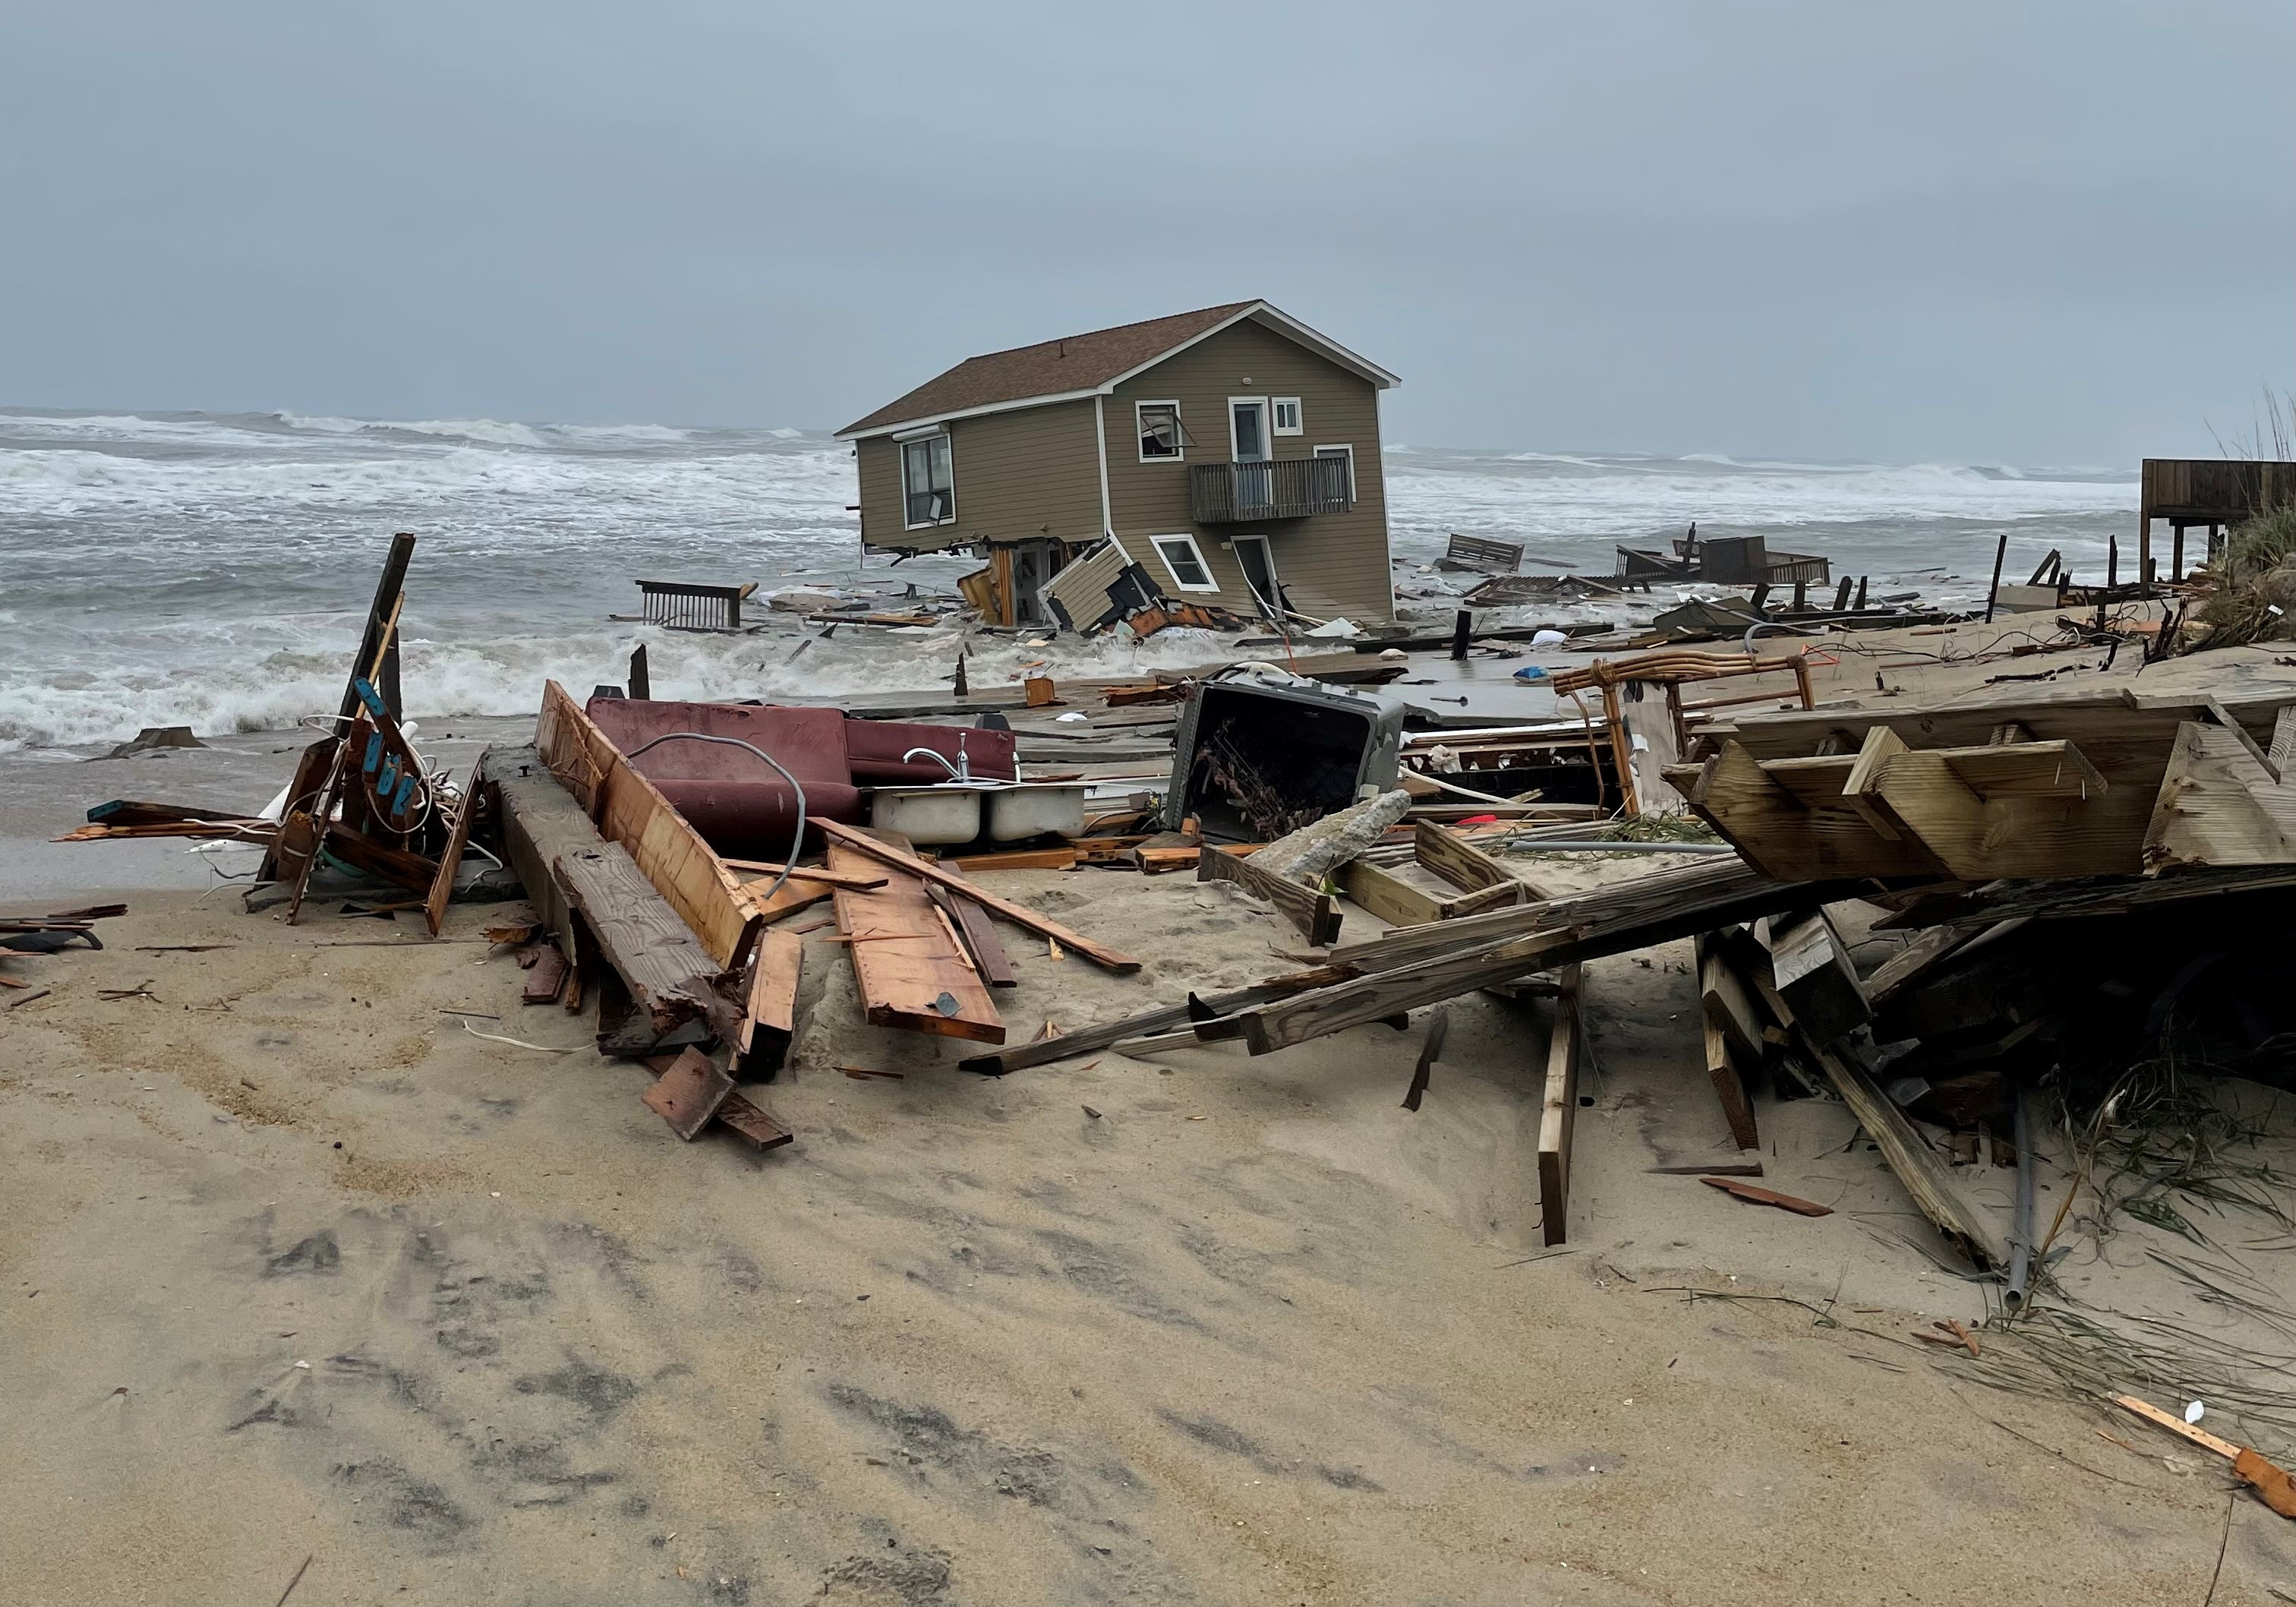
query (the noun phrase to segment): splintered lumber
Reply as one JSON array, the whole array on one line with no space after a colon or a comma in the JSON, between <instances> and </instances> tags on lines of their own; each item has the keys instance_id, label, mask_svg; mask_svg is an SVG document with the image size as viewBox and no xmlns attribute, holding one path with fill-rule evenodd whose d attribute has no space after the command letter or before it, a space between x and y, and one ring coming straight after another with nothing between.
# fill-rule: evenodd
<instances>
[{"instance_id":1,"label":"splintered lumber","mask_svg":"<svg viewBox=\"0 0 2296 1607\"><path fill-rule=\"evenodd\" d=\"M929 897L922 879L906 874L889 878L886 888L867 892L834 889L834 903L840 931L850 939L850 959L866 1020L876 1025L998 1044L1005 1040L1005 1027L984 985ZM827 849L831 869L860 873L873 862L843 837L832 837Z\"/></svg>"},{"instance_id":2,"label":"splintered lumber","mask_svg":"<svg viewBox=\"0 0 2296 1607\"><path fill-rule=\"evenodd\" d=\"M725 973L619 843L600 842L559 855L551 867L570 906L582 916L587 931L657 1034L666 1035L688 1021L702 1019L721 1041L735 1042L742 1017L718 988Z\"/></svg>"},{"instance_id":3,"label":"splintered lumber","mask_svg":"<svg viewBox=\"0 0 2296 1607\"><path fill-rule=\"evenodd\" d=\"M788 880L816 882L830 887L845 886L859 890L870 890L886 885L886 876L874 873L857 875L832 872L824 868L800 865L787 868ZM727 857L722 862L734 870L749 873L743 881L744 888L769 887L781 876L785 867L780 863L754 861Z\"/></svg>"},{"instance_id":4,"label":"splintered lumber","mask_svg":"<svg viewBox=\"0 0 2296 1607\"><path fill-rule=\"evenodd\" d=\"M924 884L933 902L954 922L958 934L981 980L992 988L1017 986L1017 979L1007 953L986 910L973 901L931 882Z\"/></svg>"},{"instance_id":5,"label":"splintered lumber","mask_svg":"<svg viewBox=\"0 0 2296 1607\"><path fill-rule=\"evenodd\" d=\"M430 936L438 937L478 810L488 750L482 750L472 768L455 814L448 839L425 899L426 923Z\"/></svg>"},{"instance_id":6,"label":"splintered lumber","mask_svg":"<svg viewBox=\"0 0 2296 1607\"><path fill-rule=\"evenodd\" d=\"M960 1068L994 1077L1111 1047L1129 1039L1152 1036L1288 996L1342 979L1346 973L1337 968L1323 967L1244 988L1150 1010L1103 1025L1073 1030L994 1054L968 1057L959 1062Z\"/></svg>"},{"instance_id":7,"label":"splintered lumber","mask_svg":"<svg viewBox=\"0 0 2296 1607\"><path fill-rule=\"evenodd\" d=\"M2284 785L2237 726L2182 723L2144 838L2144 860L2148 872L2194 867L2296 863L2296 786Z\"/></svg>"},{"instance_id":8,"label":"splintered lumber","mask_svg":"<svg viewBox=\"0 0 2296 1607\"><path fill-rule=\"evenodd\" d=\"M1872 1008L1830 916L1822 908L1804 914L1766 919L1755 924L1756 938L1769 953L1771 982L1792 1011L1798 1025L1817 1041L1833 1042L1872 1018Z\"/></svg>"},{"instance_id":9,"label":"splintered lumber","mask_svg":"<svg viewBox=\"0 0 2296 1607\"><path fill-rule=\"evenodd\" d=\"M1770 1206L1807 1217L1817 1218L1833 1214L1833 1208L1751 1184L1734 1177L1715 1174L1701 1175L1700 1182L1749 1201Z\"/></svg>"},{"instance_id":10,"label":"splintered lumber","mask_svg":"<svg viewBox=\"0 0 2296 1607\"><path fill-rule=\"evenodd\" d=\"M826 838L886 865L969 898L993 914L1077 953L1103 968L1121 974L1138 971L1141 962L1103 945L1037 912L1005 899L963 876L873 839L857 828L823 819L816 824Z\"/></svg>"},{"instance_id":11,"label":"splintered lumber","mask_svg":"<svg viewBox=\"0 0 2296 1607\"><path fill-rule=\"evenodd\" d=\"M1998 1227L1964 1196L1941 1161L1906 1117L1862 1069L1799 1028L1789 1007L1767 978L1756 974L1752 979L1773 1013L1796 1036L1804 1053L1828 1078L1925 1217L1980 1270L2007 1266L2008 1251Z\"/></svg>"},{"instance_id":12,"label":"splintered lumber","mask_svg":"<svg viewBox=\"0 0 2296 1607\"><path fill-rule=\"evenodd\" d=\"M1333 896L1258 867L1247 857L1221 853L1201 854L1197 864L1199 881L1226 881L1269 903L1314 946L1324 947L1337 941L1342 917Z\"/></svg>"},{"instance_id":13,"label":"splintered lumber","mask_svg":"<svg viewBox=\"0 0 2296 1607\"><path fill-rule=\"evenodd\" d=\"M1701 935L1695 947L1702 1004L1702 1024L1707 1069L1734 1144L1742 1151L1759 1148L1755 1114L1746 1087L1742 1068L1759 1064L1762 1041L1752 1003L1711 935Z\"/></svg>"},{"instance_id":14,"label":"splintered lumber","mask_svg":"<svg viewBox=\"0 0 2296 1607\"><path fill-rule=\"evenodd\" d=\"M761 923L768 925L827 900L837 890L833 883L791 878L783 883L779 892L765 896L773 881L770 877L744 884L744 890L751 895L750 907Z\"/></svg>"},{"instance_id":15,"label":"splintered lumber","mask_svg":"<svg viewBox=\"0 0 2296 1607\"><path fill-rule=\"evenodd\" d=\"M1581 1008L1582 967L1574 962L1562 968L1548 1052L1538 1146L1538 1171L1543 1241L1549 1247L1565 1242L1569 1185L1583 1032Z\"/></svg>"},{"instance_id":16,"label":"splintered lumber","mask_svg":"<svg viewBox=\"0 0 2296 1607\"><path fill-rule=\"evenodd\" d=\"M1008 870L1066 870L1076 865L1079 858L1078 851L1072 848L1007 850L955 858L946 862L957 870L969 872Z\"/></svg>"},{"instance_id":17,"label":"splintered lumber","mask_svg":"<svg viewBox=\"0 0 2296 1607\"><path fill-rule=\"evenodd\" d=\"M2134 1396L2119 1394L2109 1397L2115 1404L2191 1443L2233 1462L2234 1474L2251 1487L2264 1504L2284 1517L2296 1518L2296 1483L2289 1473L2251 1448L2243 1447L2197 1427Z\"/></svg>"},{"instance_id":18,"label":"splintered lumber","mask_svg":"<svg viewBox=\"0 0 2296 1607\"><path fill-rule=\"evenodd\" d=\"M743 1018L735 1040L736 1059L745 1073L763 1075L780 1069L794 1035L797 998L804 947L801 938L791 932L768 931L761 934L751 956L751 969Z\"/></svg>"},{"instance_id":19,"label":"splintered lumber","mask_svg":"<svg viewBox=\"0 0 2296 1607\"><path fill-rule=\"evenodd\" d=\"M557 681L546 683L535 744L545 765L584 807L605 840L620 844L721 969L732 965L745 954L755 931L752 902L734 873L651 782L635 769Z\"/></svg>"},{"instance_id":20,"label":"splintered lumber","mask_svg":"<svg viewBox=\"0 0 2296 1607\"><path fill-rule=\"evenodd\" d=\"M1529 902L1533 891L1505 865L1462 836L1430 820L1422 819L1413 823L1413 850L1417 865L1452 885L1472 894L1496 888L1505 891L1507 903Z\"/></svg>"},{"instance_id":21,"label":"splintered lumber","mask_svg":"<svg viewBox=\"0 0 2296 1607\"><path fill-rule=\"evenodd\" d=\"M1430 1013L1426 1021L1422 1046L1414 1065L1414 1074L1402 1103L1403 1108L1415 1112L1419 1110L1430 1083L1432 1067L1439 1060L1447 1034L1448 1010L1439 1007Z\"/></svg>"},{"instance_id":22,"label":"splintered lumber","mask_svg":"<svg viewBox=\"0 0 2296 1607\"><path fill-rule=\"evenodd\" d=\"M1256 1055L1536 972L1688 937L1714 927L1798 907L1847 890L1777 884L1745 865L1732 863L1675 867L1559 900L1445 924L1469 927L1506 917L1514 931L1494 939L1479 934L1426 957L1389 965L1395 955L1381 951L1385 940L1332 951L1333 962L1382 970L1270 1003L1246 1007L1199 1027L1200 1037L1243 1037ZM1417 955L1423 939L1414 936L1404 953Z\"/></svg>"},{"instance_id":23,"label":"splintered lumber","mask_svg":"<svg viewBox=\"0 0 2296 1607\"><path fill-rule=\"evenodd\" d=\"M691 1143L718 1113L735 1087L732 1076L694 1048L689 1047L641 1095L644 1103L660 1115L681 1140Z\"/></svg>"},{"instance_id":24,"label":"splintered lumber","mask_svg":"<svg viewBox=\"0 0 2296 1607\"><path fill-rule=\"evenodd\" d=\"M1937 927L1922 933L1880 966L1863 982L1869 1003L1877 1008L1891 996L1941 962L1974 935L1951 927Z\"/></svg>"}]
</instances>

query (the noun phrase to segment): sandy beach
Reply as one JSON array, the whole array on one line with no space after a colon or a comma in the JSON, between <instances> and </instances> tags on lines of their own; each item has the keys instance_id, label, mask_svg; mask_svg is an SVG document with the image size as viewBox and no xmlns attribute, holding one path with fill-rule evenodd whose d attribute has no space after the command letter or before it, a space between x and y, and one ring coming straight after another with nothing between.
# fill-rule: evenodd
<instances>
[{"instance_id":1,"label":"sandy beach","mask_svg":"<svg viewBox=\"0 0 2296 1607\"><path fill-rule=\"evenodd\" d=\"M2210 1459L2098 1406L1990 1388L1982 1365L1912 1330L1987 1309L1837 1103L1759 1099L1766 1185L1833 1208L1817 1219L1745 1205L1659 1168L1736 1158L1698 1060L1687 944L1595 963L1586 984L1592 1053L1564 1250L1542 1249L1531 1171L1547 1005L1460 998L1423 1110L1401 1109L1420 1034L1368 1026L1257 1060L1233 1045L1086 1056L989 1080L955 1068L959 1045L861 1025L844 951L808 935L799 1036L786 1070L751 1094L799 1138L762 1158L719 1137L684 1146L639 1100L644 1070L595 1055L586 1019L518 1003L521 973L480 931L514 906L455 905L442 939L320 907L295 928L183 882L179 843L46 847L30 859L45 893L127 900L102 949L12 962L48 996L0 1013L0 1338L12 1359L0 1549L19 1599L50 1603L275 1600L307 1556L303 1602L1721 1603L1998 1601L2199 1601L2224 1545L2216 1602L2268 1602L2296 1582L2296 1544ZM1257 980L1296 934L1227 886L1083 869L1000 873L999 890L1150 958L1140 974L1114 978L1021 941L1004 1013L1019 1037ZM163 758L9 771L11 854L73 822L73 803L123 792L258 801L283 776L292 743L252 736ZM2060 1268L2068 1293L2121 1310L2191 1308L2136 1224ZM1652 868L1652 857L1537 860L1540 880L1568 887ZM1980 1161L1968 1192L2005 1210L2009 1173ZM2041 1211L2061 1199L2062 1156L2046 1156Z\"/></svg>"}]
</instances>

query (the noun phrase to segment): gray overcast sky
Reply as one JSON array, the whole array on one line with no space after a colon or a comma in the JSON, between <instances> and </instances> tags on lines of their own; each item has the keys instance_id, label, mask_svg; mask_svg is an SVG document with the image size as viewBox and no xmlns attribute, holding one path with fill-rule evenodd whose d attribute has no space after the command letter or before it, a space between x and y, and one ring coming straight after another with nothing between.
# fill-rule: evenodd
<instances>
[{"instance_id":1,"label":"gray overcast sky","mask_svg":"<svg viewBox=\"0 0 2296 1607\"><path fill-rule=\"evenodd\" d=\"M2202 420L2247 426L2260 383L2296 380L2296 6L2281 0L2152 4L811 4L406 0L389 6L160 0L0 1L0 404L837 427L969 353L1259 294L1404 375L1386 406L1390 442L2131 465L2144 453L2214 452Z\"/></svg>"}]
</instances>

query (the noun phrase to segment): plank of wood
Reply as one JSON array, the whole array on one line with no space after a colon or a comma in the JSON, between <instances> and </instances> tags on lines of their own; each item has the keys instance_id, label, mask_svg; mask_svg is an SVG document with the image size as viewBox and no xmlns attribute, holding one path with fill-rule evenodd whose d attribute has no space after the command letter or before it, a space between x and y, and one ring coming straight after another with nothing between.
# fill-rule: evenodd
<instances>
[{"instance_id":1,"label":"plank of wood","mask_svg":"<svg viewBox=\"0 0 2296 1607\"><path fill-rule=\"evenodd\" d=\"M870 890L886 885L886 876L874 872L857 876L832 872L824 868L800 865L789 870L788 880L818 883L832 887L845 886L859 890ZM728 857L721 861L734 870L749 873L739 880L745 890L754 890L761 887L770 888L784 869L781 863L754 861Z\"/></svg>"},{"instance_id":2,"label":"plank of wood","mask_svg":"<svg viewBox=\"0 0 2296 1607\"><path fill-rule=\"evenodd\" d=\"M1531 972L1683 938L1722 925L1843 895L1841 884L1789 885L1770 881L1751 867L1734 862L1722 868L1699 865L1652 873L1566 899L1497 914L1546 922L1546 930L1454 946L1435 955L1238 1013L1218 1024L1200 1028L1200 1037L1242 1037L1259 1054ZM1348 963L1385 966L1389 957L1357 948Z\"/></svg>"},{"instance_id":3,"label":"plank of wood","mask_svg":"<svg viewBox=\"0 0 2296 1607\"><path fill-rule=\"evenodd\" d=\"M766 1075L780 1069L794 1035L797 999L804 948L803 939L790 931L768 931L761 934L750 959L751 969L744 1013L736 1038L738 1062L746 1075Z\"/></svg>"},{"instance_id":4,"label":"plank of wood","mask_svg":"<svg viewBox=\"0 0 2296 1607\"><path fill-rule=\"evenodd\" d=\"M1900 989L1945 959L1973 936L1974 932L1953 927L1935 927L1923 932L1886 961L1864 980L1868 1001L1877 1009Z\"/></svg>"},{"instance_id":5,"label":"plank of wood","mask_svg":"<svg viewBox=\"0 0 2296 1607\"><path fill-rule=\"evenodd\" d=\"M1439 879L1466 892L1476 892L1494 887L1513 889L1514 901L1526 901L1529 890L1513 873L1508 866L1460 835L1429 819L1413 822L1413 846L1415 863Z\"/></svg>"},{"instance_id":6,"label":"plank of wood","mask_svg":"<svg viewBox=\"0 0 2296 1607\"><path fill-rule=\"evenodd\" d=\"M535 750L493 750L488 767L501 807L500 826L504 854L534 907L541 928L559 935L562 947L570 949L569 905L550 867L561 855L597 847L603 840L581 803L546 769Z\"/></svg>"},{"instance_id":7,"label":"plank of wood","mask_svg":"<svg viewBox=\"0 0 2296 1607\"><path fill-rule=\"evenodd\" d=\"M2236 1459L2243 1447L2185 1422L2181 1418L2131 1395L2118 1394L2108 1397L2113 1403L2191 1443L2210 1451L2229 1461Z\"/></svg>"},{"instance_id":8,"label":"plank of wood","mask_svg":"<svg viewBox=\"0 0 2296 1607\"><path fill-rule=\"evenodd\" d=\"M284 914L285 924L294 925L332 824L335 804L347 784L345 777L356 761L354 743L362 743L371 732L362 713L352 719L344 741L340 745L313 807L304 813L304 823L299 829L291 814L286 816L280 840L281 881L291 885L291 891Z\"/></svg>"},{"instance_id":9,"label":"plank of wood","mask_svg":"<svg viewBox=\"0 0 2296 1607\"><path fill-rule=\"evenodd\" d=\"M1704 1175L1700 1177L1701 1182L1749 1201L1774 1207L1807 1217L1824 1217L1833 1214L1833 1208L1746 1182L1738 1177L1721 1175Z\"/></svg>"},{"instance_id":10,"label":"plank of wood","mask_svg":"<svg viewBox=\"0 0 2296 1607\"><path fill-rule=\"evenodd\" d=\"M471 769L455 812L447 843L425 900L425 918L430 935L438 937L454 890L454 885L479 809L488 750L483 749Z\"/></svg>"},{"instance_id":11,"label":"plank of wood","mask_svg":"<svg viewBox=\"0 0 2296 1607\"><path fill-rule=\"evenodd\" d=\"M703 1019L721 1041L736 1041L742 1016L717 986L726 974L626 850L612 841L562 853L553 864L553 873L606 963L611 965L657 1034L667 1034L688 1020Z\"/></svg>"},{"instance_id":12,"label":"plank of wood","mask_svg":"<svg viewBox=\"0 0 2296 1607\"><path fill-rule=\"evenodd\" d=\"M1939 1159L1865 1070L1800 1030L1790 1008L1765 977L1751 978L1774 1014L1794 1034L1804 1054L1827 1078L1872 1139L1917 1207L1980 1270L2005 1266L2009 1257L1998 1227L1964 1197Z\"/></svg>"},{"instance_id":13,"label":"plank of wood","mask_svg":"<svg viewBox=\"0 0 2296 1607\"><path fill-rule=\"evenodd\" d=\"M888 887L870 892L834 889L834 905L841 934L852 939L894 939L850 942L849 951L865 1017L873 1024L995 1044L1005 1042L1005 1027L987 988L941 920L920 877L906 874L889 878ZM855 831L854 840L833 835L827 849L830 868L860 873L873 863L867 850L898 852Z\"/></svg>"},{"instance_id":14,"label":"plank of wood","mask_svg":"<svg viewBox=\"0 0 2296 1607\"><path fill-rule=\"evenodd\" d=\"M1552 1247L1566 1242L1569 1185L1583 1032L1581 1012L1582 967L1575 962L1562 968L1551 1032L1538 1134L1537 1161L1543 1242Z\"/></svg>"},{"instance_id":15,"label":"plank of wood","mask_svg":"<svg viewBox=\"0 0 2296 1607\"><path fill-rule=\"evenodd\" d=\"M1742 1064L1759 1064L1759 1030L1753 1024L1751 1001L1710 938L1702 935L1695 945L1702 996L1702 1036L1707 1069L1734 1144L1742 1151L1760 1147L1756 1119L1741 1068Z\"/></svg>"},{"instance_id":16,"label":"plank of wood","mask_svg":"<svg viewBox=\"0 0 2296 1607\"><path fill-rule=\"evenodd\" d=\"M1429 1086L1432 1067L1439 1058L1447 1033L1448 1012L1447 1007L1439 1007L1430 1013L1425 1023L1422 1046L1414 1065L1414 1074L1402 1103L1403 1108L1416 1112L1421 1107L1423 1096Z\"/></svg>"},{"instance_id":17,"label":"plank of wood","mask_svg":"<svg viewBox=\"0 0 2296 1607\"><path fill-rule=\"evenodd\" d=\"M2073 742L2030 741L1937 751L1961 781L1981 799L2025 798L2086 799L2104 794L2110 783Z\"/></svg>"},{"instance_id":18,"label":"plank of wood","mask_svg":"<svg viewBox=\"0 0 2296 1607\"><path fill-rule=\"evenodd\" d=\"M521 993L521 1004L525 1005L547 1004L557 1002L565 987L570 964L563 953L554 942L537 945L535 963L528 970Z\"/></svg>"},{"instance_id":19,"label":"plank of wood","mask_svg":"<svg viewBox=\"0 0 2296 1607\"><path fill-rule=\"evenodd\" d=\"M1077 850L1070 848L1043 849L1006 850L950 859L945 863L961 872L989 872L1004 870L1065 870L1076 865L1079 857Z\"/></svg>"},{"instance_id":20,"label":"plank of wood","mask_svg":"<svg viewBox=\"0 0 2296 1607\"><path fill-rule=\"evenodd\" d=\"M981 980L994 988L1016 986L1018 980L1008 955L986 910L975 902L936 884L926 883L930 898L955 922L958 933Z\"/></svg>"},{"instance_id":21,"label":"plank of wood","mask_svg":"<svg viewBox=\"0 0 2296 1607\"><path fill-rule=\"evenodd\" d=\"M1199 857L1198 880L1231 881L1269 903L1314 946L1326 947L1337 940L1342 918L1334 896L1261 869L1249 858L1214 852Z\"/></svg>"},{"instance_id":22,"label":"plank of wood","mask_svg":"<svg viewBox=\"0 0 2296 1607\"><path fill-rule=\"evenodd\" d=\"M729 1094L716 1112L717 1121L760 1152L793 1143L794 1136L767 1111L739 1092Z\"/></svg>"},{"instance_id":23,"label":"plank of wood","mask_svg":"<svg viewBox=\"0 0 2296 1607\"><path fill-rule=\"evenodd\" d=\"M734 874L650 781L637 772L557 681L546 683L535 745L544 763L585 806L604 838L621 845L721 968L734 964L749 949L758 917Z\"/></svg>"},{"instance_id":24,"label":"plank of wood","mask_svg":"<svg viewBox=\"0 0 2296 1607\"><path fill-rule=\"evenodd\" d=\"M681 1140L691 1143L713 1119L735 1087L731 1075L691 1046L684 1050L668 1070L660 1074L641 1095L644 1102L663 1118Z\"/></svg>"},{"instance_id":25,"label":"plank of wood","mask_svg":"<svg viewBox=\"0 0 2296 1607\"><path fill-rule=\"evenodd\" d=\"M1184 1026L1198 1019L1221 1019L1232 1013L1300 993L1345 978L1338 968L1322 967L1279 980L1200 999L1192 995L1188 1003L1160 1006L1098 1026L1067 1031L1058 1037L960 1061L961 1069L993 1076L1049 1063Z\"/></svg>"},{"instance_id":26,"label":"plank of wood","mask_svg":"<svg viewBox=\"0 0 2296 1607\"><path fill-rule=\"evenodd\" d=\"M824 836L890 866L939 884L975 901L993 914L1071 949L1105 969L1122 974L1138 971L1141 963L1035 911L1005 899L953 872L875 840L858 829L824 819L817 824Z\"/></svg>"},{"instance_id":27,"label":"plank of wood","mask_svg":"<svg viewBox=\"0 0 2296 1607\"><path fill-rule=\"evenodd\" d=\"M1366 912L1393 926L1415 926L1442 921L1447 914L1443 900L1410 884L1369 861L1359 858L1342 865L1335 873L1342 894Z\"/></svg>"},{"instance_id":28,"label":"plank of wood","mask_svg":"<svg viewBox=\"0 0 2296 1607\"><path fill-rule=\"evenodd\" d=\"M2276 781L2234 729L2187 721L2180 726L2144 838L2143 857L2148 872L2194 867L2273 865L2296 862L2296 789Z\"/></svg>"}]
</instances>

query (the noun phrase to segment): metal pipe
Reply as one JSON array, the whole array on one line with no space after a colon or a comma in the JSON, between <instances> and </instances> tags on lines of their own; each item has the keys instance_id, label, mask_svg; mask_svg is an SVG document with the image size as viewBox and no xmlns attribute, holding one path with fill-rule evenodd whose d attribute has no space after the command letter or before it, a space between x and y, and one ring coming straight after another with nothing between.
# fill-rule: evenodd
<instances>
[{"instance_id":1,"label":"metal pipe","mask_svg":"<svg viewBox=\"0 0 2296 1607\"><path fill-rule=\"evenodd\" d=\"M791 845L781 871L764 898L767 902L781 891L801 853L808 816L807 799L800 782L777 760L759 748L739 739L693 732L669 732L655 736L624 756L627 761L666 741L684 739L737 747L750 752L776 771L791 786L796 800L796 825Z\"/></svg>"},{"instance_id":2,"label":"metal pipe","mask_svg":"<svg viewBox=\"0 0 2296 1607\"><path fill-rule=\"evenodd\" d=\"M2012 1252L2004 1303L2013 1312L2022 1308L2027 1296L2033 1245L2036 1183L2036 1160L2032 1147L2029 1090L2021 1084L2017 1086L2013 1107L2013 1139L2017 1152L2017 1172L2011 1247Z\"/></svg>"}]
</instances>

